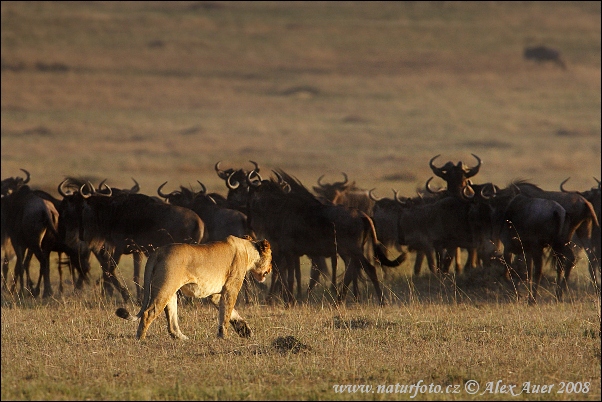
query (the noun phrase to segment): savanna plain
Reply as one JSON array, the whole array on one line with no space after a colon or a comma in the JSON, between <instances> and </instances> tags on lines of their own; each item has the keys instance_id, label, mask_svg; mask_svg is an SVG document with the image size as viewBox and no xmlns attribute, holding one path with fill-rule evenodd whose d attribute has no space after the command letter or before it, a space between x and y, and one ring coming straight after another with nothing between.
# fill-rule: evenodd
<instances>
[{"instance_id":1,"label":"savanna plain","mask_svg":"<svg viewBox=\"0 0 602 402\"><path fill-rule=\"evenodd\" d=\"M70 174L124 189L139 181L142 194L155 195L157 187L167 180L166 192L203 183L209 192L227 193L224 182L215 175L214 166L250 169L255 160L266 175L278 167L295 176L310 190L322 174L326 183L341 180L343 171L361 188L374 189L376 196L414 196L432 174L428 160L474 163L473 152L484 161L474 182L492 182L503 187L515 178L527 179L550 191L570 176L565 188L584 191L596 185L601 165L600 2L1 2L1 178L31 174L30 185L58 196L57 185ZM398 268L378 272L386 288L387 306L376 305L370 283L361 286L361 298L336 306L325 285L293 307L266 303L264 293L236 307L254 330L254 337L217 339L217 311L202 301L180 303L180 326L190 341L171 340L162 317L151 325L146 341L135 340L136 325L114 316L122 299L102 295L95 282L102 270L92 260L92 283L78 294L67 279L64 291L44 300L1 290L1 400L19 400L350 399L601 400L600 294L589 279L585 254L581 254L562 302L554 298L555 272L546 267L537 305L527 306L524 282L503 280L501 265L438 278L427 272L412 277L413 255ZM523 60L523 47L542 44L558 49L567 67ZM124 256L116 272L133 291L131 256ZM309 261L302 259L303 285L308 286ZM51 267L54 290L59 288L54 253ZM278 341L290 335L299 342L291 346ZM401 394L395 385L418 385ZM345 385L374 387L336 390ZM38 269L35 258L31 265L35 280ZM436 177L432 185L445 185Z\"/></svg>"}]
</instances>

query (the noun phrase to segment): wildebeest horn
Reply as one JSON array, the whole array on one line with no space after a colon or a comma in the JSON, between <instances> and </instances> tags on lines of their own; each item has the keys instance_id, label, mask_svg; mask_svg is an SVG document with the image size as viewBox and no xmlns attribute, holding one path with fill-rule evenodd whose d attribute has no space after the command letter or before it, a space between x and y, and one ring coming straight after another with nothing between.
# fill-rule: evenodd
<instances>
[{"instance_id":1,"label":"wildebeest horn","mask_svg":"<svg viewBox=\"0 0 602 402\"><path fill-rule=\"evenodd\" d=\"M602 188L601 187L601 181L599 180L595 177L593 177L594 179L598 184L598 189Z\"/></svg>"},{"instance_id":2,"label":"wildebeest horn","mask_svg":"<svg viewBox=\"0 0 602 402\"><path fill-rule=\"evenodd\" d=\"M140 189L140 187L137 181L132 177L132 181L133 180L135 184L129 191L131 193L137 193Z\"/></svg>"},{"instance_id":3,"label":"wildebeest horn","mask_svg":"<svg viewBox=\"0 0 602 402\"><path fill-rule=\"evenodd\" d=\"M30 175L29 172L24 169L19 169L21 170L27 175L26 179L23 180L23 184L24 184L28 183L30 179Z\"/></svg>"},{"instance_id":4,"label":"wildebeest horn","mask_svg":"<svg viewBox=\"0 0 602 402\"><path fill-rule=\"evenodd\" d=\"M468 185L464 187L462 191L463 196L467 199L472 199L475 195L475 193L471 186Z\"/></svg>"},{"instance_id":5,"label":"wildebeest horn","mask_svg":"<svg viewBox=\"0 0 602 402\"><path fill-rule=\"evenodd\" d=\"M213 204L217 205L217 203L214 198L209 195L207 195L207 199L209 199Z\"/></svg>"},{"instance_id":6,"label":"wildebeest horn","mask_svg":"<svg viewBox=\"0 0 602 402\"><path fill-rule=\"evenodd\" d=\"M219 169L219 165L221 162L222 161L218 161L215 165L215 170L217 173L218 177L219 177L224 180L227 180L228 178L228 173L227 173L224 171Z\"/></svg>"},{"instance_id":7,"label":"wildebeest horn","mask_svg":"<svg viewBox=\"0 0 602 402\"><path fill-rule=\"evenodd\" d=\"M470 154L477 160L478 164L474 167L472 168L467 171L466 176L468 178L473 176L477 174L481 166L482 162L480 158L476 155L474 154Z\"/></svg>"},{"instance_id":8,"label":"wildebeest horn","mask_svg":"<svg viewBox=\"0 0 602 402\"><path fill-rule=\"evenodd\" d=\"M64 184L70 180L68 179L64 179L58 186L58 191L61 196L66 197L73 194L71 191L67 193L63 188Z\"/></svg>"},{"instance_id":9,"label":"wildebeest horn","mask_svg":"<svg viewBox=\"0 0 602 402\"><path fill-rule=\"evenodd\" d=\"M233 190L239 187L240 185L241 184L237 181L236 180L233 184L231 181L233 174L231 174L227 177L226 182L226 184L229 189ZM253 170L252 172L254 172Z\"/></svg>"},{"instance_id":10,"label":"wildebeest horn","mask_svg":"<svg viewBox=\"0 0 602 402\"><path fill-rule=\"evenodd\" d=\"M106 190L107 191L101 191L95 192L98 194L104 196L109 197L112 195L112 191L110 187L107 184L103 183L102 186L101 185L99 189L100 191L103 186Z\"/></svg>"},{"instance_id":11,"label":"wildebeest horn","mask_svg":"<svg viewBox=\"0 0 602 402\"><path fill-rule=\"evenodd\" d=\"M379 201L381 198L376 197L373 193L373 190L375 190L375 188L373 188L369 190L369 196L371 200L375 201Z\"/></svg>"},{"instance_id":12,"label":"wildebeest horn","mask_svg":"<svg viewBox=\"0 0 602 402\"><path fill-rule=\"evenodd\" d=\"M430 177L427 181L425 187L427 191L428 192L432 194L437 194L441 192L445 191L445 189L441 189L437 191L432 190L430 187L430 182L433 178L434 177Z\"/></svg>"},{"instance_id":13,"label":"wildebeest horn","mask_svg":"<svg viewBox=\"0 0 602 402\"><path fill-rule=\"evenodd\" d=\"M488 183L488 185L486 185L481 188L480 195L483 199L488 200L495 196L497 192L496 186L491 183ZM487 193L487 187L491 187L491 191Z\"/></svg>"},{"instance_id":14,"label":"wildebeest horn","mask_svg":"<svg viewBox=\"0 0 602 402\"><path fill-rule=\"evenodd\" d=\"M204 184L198 180L197 181L201 186L202 187L201 194L205 194L206 192L206 188Z\"/></svg>"},{"instance_id":15,"label":"wildebeest horn","mask_svg":"<svg viewBox=\"0 0 602 402\"><path fill-rule=\"evenodd\" d=\"M435 174L438 176L443 178L443 174L441 170L441 168L437 168L433 163L434 160L440 156L440 154L439 154L435 156L429 161L429 165L433 172Z\"/></svg>"},{"instance_id":16,"label":"wildebeest horn","mask_svg":"<svg viewBox=\"0 0 602 402\"><path fill-rule=\"evenodd\" d=\"M247 175L247 180L248 184L254 187L258 187L261 183L262 179L259 173L254 170L251 170Z\"/></svg>"},{"instance_id":17,"label":"wildebeest horn","mask_svg":"<svg viewBox=\"0 0 602 402\"><path fill-rule=\"evenodd\" d=\"M324 174L319 177L317 182L319 186L323 188L324 186L321 182L321 180L324 176Z\"/></svg>"},{"instance_id":18,"label":"wildebeest horn","mask_svg":"<svg viewBox=\"0 0 602 402\"><path fill-rule=\"evenodd\" d=\"M254 171L259 172L260 170L257 163L253 161L250 160L249 162L250 162L255 166Z\"/></svg>"},{"instance_id":19,"label":"wildebeest horn","mask_svg":"<svg viewBox=\"0 0 602 402\"><path fill-rule=\"evenodd\" d=\"M399 198L399 195L397 190L393 189L392 190L394 194L394 198L396 201L397 202L402 205L406 205L406 200L403 200Z\"/></svg>"},{"instance_id":20,"label":"wildebeest horn","mask_svg":"<svg viewBox=\"0 0 602 402\"><path fill-rule=\"evenodd\" d=\"M335 182L334 185L339 185L341 186L347 184L348 180L348 175L347 177L346 173L342 172L342 173L344 177L344 181L342 182Z\"/></svg>"},{"instance_id":21,"label":"wildebeest horn","mask_svg":"<svg viewBox=\"0 0 602 402\"><path fill-rule=\"evenodd\" d=\"M167 184L167 181L162 184L161 184L157 190L158 195L161 197L166 199L170 197L174 192L173 192L169 194L165 194L161 191L163 187Z\"/></svg>"},{"instance_id":22,"label":"wildebeest horn","mask_svg":"<svg viewBox=\"0 0 602 402\"><path fill-rule=\"evenodd\" d=\"M88 182L84 184L81 186L79 191L83 198L86 199L90 197L95 191L93 188L93 186L88 180ZM86 188L90 191L85 191L85 189Z\"/></svg>"}]
</instances>

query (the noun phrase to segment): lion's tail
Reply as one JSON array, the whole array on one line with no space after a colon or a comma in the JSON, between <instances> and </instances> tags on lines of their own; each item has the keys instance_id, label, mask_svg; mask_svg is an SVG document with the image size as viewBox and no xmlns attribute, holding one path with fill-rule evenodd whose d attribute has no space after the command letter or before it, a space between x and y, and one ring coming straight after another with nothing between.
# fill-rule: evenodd
<instances>
[{"instance_id":1,"label":"lion's tail","mask_svg":"<svg viewBox=\"0 0 602 402\"><path fill-rule=\"evenodd\" d=\"M156 250L149 257L146 264L145 268L144 277L144 295L142 303L141 308L137 315L131 315L129 311L125 308L121 307L117 309L115 313L118 317L131 321L137 321L141 318L143 313L146 309L148 304L149 304L151 292L151 282L152 276L156 262L158 258L158 254Z\"/></svg>"},{"instance_id":2,"label":"lion's tail","mask_svg":"<svg viewBox=\"0 0 602 402\"><path fill-rule=\"evenodd\" d=\"M136 321L140 319L140 317L131 315L127 309L122 307L116 310L116 315L121 318L132 321Z\"/></svg>"}]
</instances>

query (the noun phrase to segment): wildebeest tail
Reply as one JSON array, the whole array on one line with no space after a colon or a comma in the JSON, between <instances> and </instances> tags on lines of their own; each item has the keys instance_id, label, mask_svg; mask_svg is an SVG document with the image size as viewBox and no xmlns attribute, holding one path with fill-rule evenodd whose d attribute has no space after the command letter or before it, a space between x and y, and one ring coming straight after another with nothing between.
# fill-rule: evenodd
<instances>
[{"instance_id":1,"label":"wildebeest tail","mask_svg":"<svg viewBox=\"0 0 602 402\"><path fill-rule=\"evenodd\" d=\"M364 224L367 229L369 234L372 238L372 241L374 252L375 257L383 267L396 267L405 261L406 257L406 253L402 252L396 259L392 260L389 259L385 251L385 246L378 240L374 224L371 218L366 215L363 219Z\"/></svg>"},{"instance_id":2,"label":"wildebeest tail","mask_svg":"<svg viewBox=\"0 0 602 402\"><path fill-rule=\"evenodd\" d=\"M137 316L132 316L127 309L126 309L122 307L116 310L116 315L121 318L132 321L136 321L140 318Z\"/></svg>"}]
</instances>

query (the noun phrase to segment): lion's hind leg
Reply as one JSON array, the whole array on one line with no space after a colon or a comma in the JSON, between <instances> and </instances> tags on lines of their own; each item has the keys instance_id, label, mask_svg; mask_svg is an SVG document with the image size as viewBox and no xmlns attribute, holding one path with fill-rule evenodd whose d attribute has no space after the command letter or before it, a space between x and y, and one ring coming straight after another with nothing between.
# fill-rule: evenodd
<instances>
[{"instance_id":1,"label":"lion's hind leg","mask_svg":"<svg viewBox=\"0 0 602 402\"><path fill-rule=\"evenodd\" d=\"M163 291L159 291L158 293L151 296L151 299L147 307L142 314L141 317L137 333L137 338L141 340L145 338L147 330L150 325L166 307L176 293L175 291L168 295L168 292ZM168 320L169 323L169 317Z\"/></svg>"},{"instance_id":2,"label":"lion's hind leg","mask_svg":"<svg viewBox=\"0 0 602 402\"><path fill-rule=\"evenodd\" d=\"M179 326L178 322L177 309L177 299L178 301L177 293L174 293L164 309L167 319L168 331L172 337L177 339L188 340L189 338L181 332Z\"/></svg>"}]
</instances>

